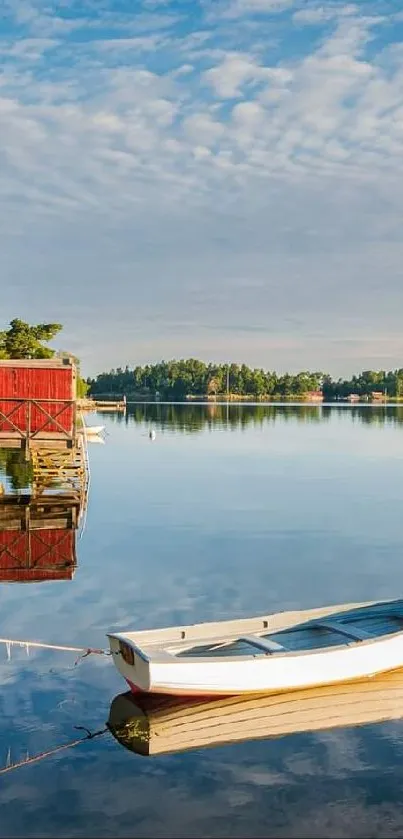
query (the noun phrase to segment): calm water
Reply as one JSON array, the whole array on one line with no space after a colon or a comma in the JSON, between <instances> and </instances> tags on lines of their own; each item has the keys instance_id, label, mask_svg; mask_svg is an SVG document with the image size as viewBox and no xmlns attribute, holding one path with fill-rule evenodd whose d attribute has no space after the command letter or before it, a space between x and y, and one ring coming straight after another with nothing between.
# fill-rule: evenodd
<instances>
[{"instance_id":1,"label":"calm water","mask_svg":"<svg viewBox=\"0 0 403 839\"><path fill-rule=\"evenodd\" d=\"M129 416L89 416L88 422L107 426L106 446L90 446L91 484L86 529L77 542L78 568L72 581L1 585L0 636L106 647L105 631L246 616L287 608L403 595L403 409L377 408L174 406L131 406ZM0 836L140 837L386 837L403 835L403 728L398 707L394 722L247 742L162 756L142 757L125 750L109 733L0 777ZM13 650L10 663L3 647L0 651L1 670L0 763L4 766L83 736L74 726L85 726L93 732L104 729L112 699L126 688L109 659L90 657L74 667L74 654L33 652L28 660L24 650ZM157 434L152 442L148 435L151 427Z\"/></svg>"}]
</instances>

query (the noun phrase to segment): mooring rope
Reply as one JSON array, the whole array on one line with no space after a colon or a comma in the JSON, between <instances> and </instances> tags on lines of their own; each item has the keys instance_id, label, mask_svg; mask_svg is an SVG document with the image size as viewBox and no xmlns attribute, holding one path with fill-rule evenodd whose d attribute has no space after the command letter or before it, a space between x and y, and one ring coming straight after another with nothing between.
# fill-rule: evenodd
<instances>
[{"instance_id":1,"label":"mooring rope","mask_svg":"<svg viewBox=\"0 0 403 839\"><path fill-rule=\"evenodd\" d=\"M59 752L75 746L79 744L95 738L107 732L107 727L101 730L93 733L89 732L89 730L82 726L74 726L77 730L81 729L82 730L87 731L87 735L56 747L45 752L40 753L36 755L13 764L8 765L0 769L0 775L11 771L11 770L19 768L41 760L49 756L51 756Z\"/></svg>"},{"instance_id":2,"label":"mooring rope","mask_svg":"<svg viewBox=\"0 0 403 839\"><path fill-rule=\"evenodd\" d=\"M58 651L75 652L81 653L77 661L91 654L106 655L112 654L107 650L97 648L85 647L78 647L62 645L56 645L33 641L19 640L0 638L0 643L5 644L6 645L8 661L11 657L11 646L18 646L26 649L28 656L30 647L37 648L54 650Z\"/></svg>"}]
</instances>

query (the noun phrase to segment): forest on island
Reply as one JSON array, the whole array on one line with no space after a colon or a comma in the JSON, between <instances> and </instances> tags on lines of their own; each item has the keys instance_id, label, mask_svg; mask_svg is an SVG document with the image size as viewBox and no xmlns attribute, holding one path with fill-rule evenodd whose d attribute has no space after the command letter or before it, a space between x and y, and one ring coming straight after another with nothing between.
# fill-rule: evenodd
<instances>
[{"instance_id":1,"label":"forest on island","mask_svg":"<svg viewBox=\"0 0 403 839\"><path fill-rule=\"evenodd\" d=\"M228 393L234 396L250 397L256 399L294 397L299 398L312 391L322 391L325 400L343 399L354 393L361 397L369 396L375 391L382 392L390 398L403 397L403 368L390 371L365 371L348 379L333 379L327 373L303 371L296 374L285 373L281 374L261 368L251 368L244 364L214 364L192 359L164 361L151 365L120 368L99 374L95 379L88 379L89 394L120 397L124 395L128 398L154 396L158 394L163 398L170 400L201 396L224 396Z\"/></svg>"}]
</instances>

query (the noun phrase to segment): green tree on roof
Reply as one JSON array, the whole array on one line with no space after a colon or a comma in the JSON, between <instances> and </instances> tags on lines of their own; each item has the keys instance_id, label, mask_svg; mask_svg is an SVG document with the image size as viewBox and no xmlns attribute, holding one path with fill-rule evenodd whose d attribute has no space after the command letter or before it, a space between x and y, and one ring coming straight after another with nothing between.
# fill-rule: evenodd
<instances>
[{"instance_id":1,"label":"green tree on roof","mask_svg":"<svg viewBox=\"0 0 403 839\"><path fill-rule=\"evenodd\" d=\"M10 323L9 329L0 332L0 357L4 359L41 359L52 358L56 352L42 343L47 342L53 339L63 328L61 324L55 323L44 323L35 325L31 325L15 317Z\"/></svg>"}]
</instances>

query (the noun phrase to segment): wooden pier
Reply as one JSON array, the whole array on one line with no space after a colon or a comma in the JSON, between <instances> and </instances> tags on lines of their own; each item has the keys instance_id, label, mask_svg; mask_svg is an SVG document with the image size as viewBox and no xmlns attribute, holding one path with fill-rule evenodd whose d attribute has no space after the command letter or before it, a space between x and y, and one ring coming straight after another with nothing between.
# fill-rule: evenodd
<instances>
[{"instance_id":1,"label":"wooden pier","mask_svg":"<svg viewBox=\"0 0 403 839\"><path fill-rule=\"evenodd\" d=\"M16 399L0 398L0 447L7 448L19 448L23 450L27 459L31 450L39 449L44 446L51 446L55 449L72 449L75 443L77 428L77 410L75 400L54 400ZM62 422L68 416L67 424Z\"/></svg>"},{"instance_id":2,"label":"wooden pier","mask_svg":"<svg viewBox=\"0 0 403 839\"><path fill-rule=\"evenodd\" d=\"M125 412L127 407L126 396L122 400L117 401L113 400L103 400L90 398L86 399L81 399L77 401L77 406L79 410L88 411L114 411Z\"/></svg>"},{"instance_id":3,"label":"wooden pier","mask_svg":"<svg viewBox=\"0 0 403 839\"><path fill-rule=\"evenodd\" d=\"M32 493L35 498L43 498L46 491L68 492L74 497L81 508L86 508L89 477L88 455L84 435L77 435L76 445L69 452L56 450L52 447L46 446L32 450L31 454L33 469Z\"/></svg>"}]
</instances>

